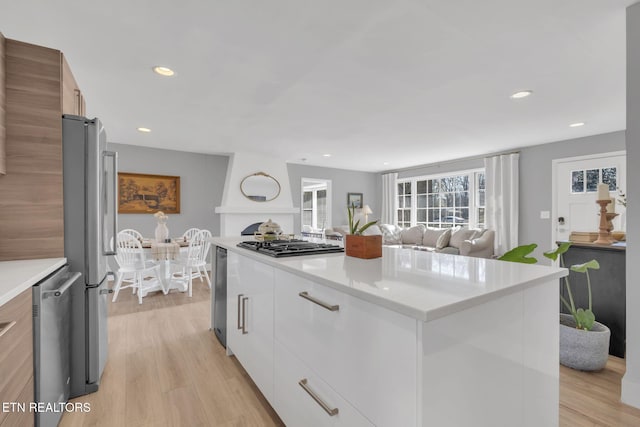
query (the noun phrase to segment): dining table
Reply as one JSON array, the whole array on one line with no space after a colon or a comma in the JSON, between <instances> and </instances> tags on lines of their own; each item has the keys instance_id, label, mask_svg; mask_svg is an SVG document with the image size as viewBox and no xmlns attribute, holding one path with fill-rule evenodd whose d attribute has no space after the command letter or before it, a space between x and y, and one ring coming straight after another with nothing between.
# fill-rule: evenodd
<instances>
[{"instance_id":1,"label":"dining table","mask_svg":"<svg viewBox=\"0 0 640 427\"><path fill-rule=\"evenodd\" d=\"M172 265L176 265L180 258L186 256L188 252L189 244L187 240L182 238L172 239L168 242L158 242L154 239L142 239L142 247L145 253L145 258L156 262L159 268L159 283L164 294L168 294L171 289L177 289L181 292L187 291L188 287L188 281L183 276L175 277L172 271Z\"/></svg>"}]
</instances>

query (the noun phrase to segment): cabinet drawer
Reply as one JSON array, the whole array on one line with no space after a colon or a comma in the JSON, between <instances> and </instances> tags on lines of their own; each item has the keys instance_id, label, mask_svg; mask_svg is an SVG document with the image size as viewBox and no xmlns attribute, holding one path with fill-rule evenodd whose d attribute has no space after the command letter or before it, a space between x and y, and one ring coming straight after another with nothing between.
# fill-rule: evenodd
<instances>
[{"instance_id":1,"label":"cabinet drawer","mask_svg":"<svg viewBox=\"0 0 640 427\"><path fill-rule=\"evenodd\" d=\"M307 366L285 348L276 340L275 347L274 408L287 426L339 426L358 427L373 426L370 422ZM338 412L332 415L327 412L332 410ZM300 383L304 382L307 392ZM317 400L312 397L311 392ZM322 408L323 403L326 409Z\"/></svg>"},{"instance_id":2,"label":"cabinet drawer","mask_svg":"<svg viewBox=\"0 0 640 427\"><path fill-rule=\"evenodd\" d=\"M32 289L28 288L9 302L0 307L0 323L5 326L13 324L0 336L0 402L29 402L33 401L33 362ZM5 425L15 419L26 419L31 422L25 425L33 424L33 413L28 413L26 418L18 413L4 413L0 410L0 425Z\"/></svg>"},{"instance_id":3,"label":"cabinet drawer","mask_svg":"<svg viewBox=\"0 0 640 427\"><path fill-rule=\"evenodd\" d=\"M417 361L417 324L415 320L325 286L280 270L275 271L275 338L313 370L335 390L377 426L416 425ZM331 311L330 306L338 306Z\"/></svg>"}]
</instances>

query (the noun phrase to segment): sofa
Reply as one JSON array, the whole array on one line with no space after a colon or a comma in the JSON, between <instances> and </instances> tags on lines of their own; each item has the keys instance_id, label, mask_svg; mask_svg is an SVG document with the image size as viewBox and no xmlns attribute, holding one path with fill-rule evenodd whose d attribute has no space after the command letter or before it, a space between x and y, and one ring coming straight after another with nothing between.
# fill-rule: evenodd
<instances>
[{"instance_id":1,"label":"sofa","mask_svg":"<svg viewBox=\"0 0 640 427\"><path fill-rule=\"evenodd\" d=\"M395 225L386 224L372 226L365 230L364 235L383 235L383 245L411 248L417 250L431 251L435 252L468 256L473 257L492 258L494 254L494 247L495 231L486 229L469 229L464 227L444 228L428 228L422 225L404 229ZM325 230L326 236L340 237L348 233L348 226L336 226Z\"/></svg>"},{"instance_id":2,"label":"sofa","mask_svg":"<svg viewBox=\"0 0 640 427\"><path fill-rule=\"evenodd\" d=\"M382 224L380 228L383 238L383 245L394 245L413 248L413 249L468 256L473 257L492 258L494 254L494 245L495 231L486 229L470 229L465 227L443 228L430 228L420 225L405 229L394 225Z\"/></svg>"}]
</instances>

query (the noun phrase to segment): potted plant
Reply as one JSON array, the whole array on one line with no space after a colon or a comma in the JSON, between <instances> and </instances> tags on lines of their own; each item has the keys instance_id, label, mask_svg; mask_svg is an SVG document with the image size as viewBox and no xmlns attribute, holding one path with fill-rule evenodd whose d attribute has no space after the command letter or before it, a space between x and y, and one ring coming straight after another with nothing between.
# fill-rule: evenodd
<instances>
[{"instance_id":1,"label":"potted plant","mask_svg":"<svg viewBox=\"0 0 640 427\"><path fill-rule=\"evenodd\" d=\"M382 257L382 235L362 235L363 232L371 226L377 223L377 220L369 222L361 226L359 220L354 223L355 207L353 204L348 208L349 234L345 235L345 252L347 256L362 258L367 259Z\"/></svg>"},{"instance_id":2,"label":"potted plant","mask_svg":"<svg viewBox=\"0 0 640 427\"><path fill-rule=\"evenodd\" d=\"M589 269L600 269L599 263L595 260L591 260L585 263L573 265L569 267L571 271L585 274L587 287L588 301L588 308L576 308L568 275L563 279L568 299L560 295L560 300L570 314L560 313L560 363L571 368L587 371L599 370L605 367L608 358L610 335L610 331L608 327L596 321L592 308L592 299L591 284L589 274ZM533 264L538 262L536 258L528 256L537 247L536 243L517 247L501 256L500 260ZM560 266L564 268L563 255L572 244L568 242L562 242L555 250L546 252L542 255L554 261L559 260Z\"/></svg>"}]
</instances>

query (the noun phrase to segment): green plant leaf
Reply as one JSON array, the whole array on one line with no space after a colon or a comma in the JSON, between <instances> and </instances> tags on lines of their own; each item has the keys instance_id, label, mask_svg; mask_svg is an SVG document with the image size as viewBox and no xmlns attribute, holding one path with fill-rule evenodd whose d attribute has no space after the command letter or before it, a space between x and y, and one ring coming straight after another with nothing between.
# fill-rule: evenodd
<instances>
[{"instance_id":1,"label":"green plant leaf","mask_svg":"<svg viewBox=\"0 0 640 427\"><path fill-rule=\"evenodd\" d=\"M357 234L361 234L367 229L371 226L377 223L379 221L377 220L364 224L358 231L357 229Z\"/></svg>"},{"instance_id":2,"label":"green plant leaf","mask_svg":"<svg viewBox=\"0 0 640 427\"><path fill-rule=\"evenodd\" d=\"M586 273L588 269L598 269L600 268L599 264L597 260L591 260L587 262L582 264L579 264L573 265L569 268L573 271L582 273Z\"/></svg>"},{"instance_id":3,"label":"green plant leaf","mask_svg":"<svg viewBox=\"0 0 640 427\"><path fill-rule=\"evenodd\" d=\"M358 230L359 224L360 224L360 220L357 220L353 227L353 232L350 234L360 234Z\"/></svg>"},{"instance_id":4,"label":"green plant leaf","mask_svg":"<svg viewBox=\"0 0 640 427\"><path fill-rule=\"evenodd\" d=\"M349 207L347 208L348 212L349 232L351 234L355 234L355 232L353 224L353 212L355 208L354 204L352 204L351 207Z\"/></svg>"},{"instance_id":5,"label":"green plant leaf","mask_svg":"<svg viewBox=\"0 0 640 427\"><path fill-rule=\"evenodd\" d=\"M537 244L533 243L532 244L519 246L507 252L497 259L499 260L529 264L533 264L537 263L537 259L533 257L526 257L530 254L537 248Z\"/></svg>"},{"instance_id":6,"label":"green plant leaf","mask_svg":"<svg viewBox=\"0 0 640 427\"><path fill-rule=\"evenodd\" d=\"M576 321L578 329L591 330L595 321L595 316L593 312L589 309L585 310L579 307L574 314L574 318Z\"/></svg>"},{"instance_id":7,"label":"green plant leaf","mask_svg":"<svg viewBox=\"0 0 640 427\"><path fill-rule=\"evenodd\" d=\"M566 253L570 246L571 246L571 242L564 242L560 244L559 244L557 248L555 250L551 251L552 250L542 253L545 257L554 261L556 261L559 255Z\"/></svg>"}]
</instances>

